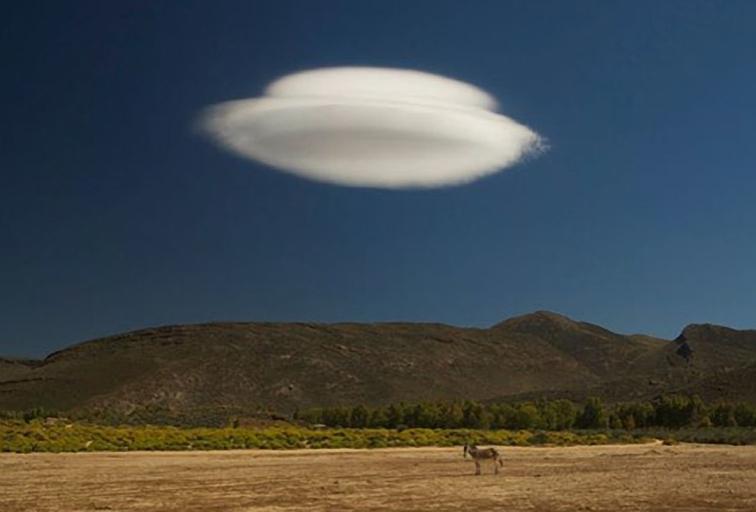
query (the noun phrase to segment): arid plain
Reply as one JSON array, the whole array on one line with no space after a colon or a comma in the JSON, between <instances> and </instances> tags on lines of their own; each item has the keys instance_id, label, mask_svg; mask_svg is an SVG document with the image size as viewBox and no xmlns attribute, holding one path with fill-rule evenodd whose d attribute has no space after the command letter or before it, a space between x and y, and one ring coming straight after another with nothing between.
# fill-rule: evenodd
<instances>
[{"instance_id":1,"label":"arid plain","mask_svg":"<svg viewBox=\"0 0 756 512\"><path fill-rule=\"evenodd\" d=\"M90 453L64 454L0 454L0 509L4 512L66 512L100 510L123 511L200 511L385 510L449 510L564 511L583 510L606 511L756 511L756 446L741 447L685 444L666 446L658 444L523 448L501 447L506 464L498 476L485 464L482 476L473 476L474 464L462 458L462 449L440 448L352 450Z\"/></svg>"}]
</instances>

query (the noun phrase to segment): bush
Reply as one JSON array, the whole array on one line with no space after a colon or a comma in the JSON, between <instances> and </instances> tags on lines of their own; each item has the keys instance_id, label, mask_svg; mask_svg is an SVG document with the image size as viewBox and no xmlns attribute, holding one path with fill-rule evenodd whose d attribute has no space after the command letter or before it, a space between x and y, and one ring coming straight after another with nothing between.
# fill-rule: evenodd
<instances>
[{"instance_id":1,"label":"bush","mask_svg":"<svg viewBox=\"0 0 756 512\"><path fill-rule=\"evenodd\" d=\"M318 430L296 427L246 428L181 428L169 426L122 426L116 427L81 423L48 425L36 419L28 423L21 421L0 421L0 451L25 453L38 452L115 451L150 450L221 450L247 448L274 449L315 448L373 448L411 446L460 446L467 442L485 445L509 445L522 446L552 444L564 445L618 442L617 436L592 431L580 432L558 432L519 430L441 429L412 428L401 431L393 429L354 429L350 428ZM628 442L638 442L640 438L628 438Z\"/></svg>"}]
</instances>

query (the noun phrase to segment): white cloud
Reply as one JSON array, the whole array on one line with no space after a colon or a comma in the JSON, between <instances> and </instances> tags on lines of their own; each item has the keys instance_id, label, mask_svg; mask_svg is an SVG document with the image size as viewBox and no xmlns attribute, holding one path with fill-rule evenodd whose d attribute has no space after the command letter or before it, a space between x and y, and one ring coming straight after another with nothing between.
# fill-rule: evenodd
<instances>
[{"instance_id":1,"label":"white cloud","mask_svg":"<svg viewBox=\"0 0 756 512\"><path fill-rule=\"evenodd\" d=\"M495 112L496 102L489 94L470 84L418 71L378 68L325 68L288 75L270 84L264 97L226 102L210 107L203 118L202 126L219 144L243 157L256 160L306 178L340 185L388 188L436 187L466 183L513 165L526 155L542 147L540 137L527 127Z\"/></svg>"}]
</instances>

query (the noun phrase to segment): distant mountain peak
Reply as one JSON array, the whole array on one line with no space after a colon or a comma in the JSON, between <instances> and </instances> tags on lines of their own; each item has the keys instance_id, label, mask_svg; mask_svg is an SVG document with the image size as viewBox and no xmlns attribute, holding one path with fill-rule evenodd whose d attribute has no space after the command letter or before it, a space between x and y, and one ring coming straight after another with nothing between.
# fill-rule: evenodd
<instances>
[{"instance_id":1,"label":"distant mountain peak","mask_svg":"<svg viewBox=\"0 0 756 512\"><path fill-rule=\"evenodd\" d=\"M684 327L677 340L683 341L698 338L706 338L726 335L737 332L735 329L719 325L707 323L701 324L690 324Z\"/></svg>"},{"instance_id":2,"label":"distant mountain peak","mask_svg":"<svg viewBox=\"0 0 756 512\"><path fill-rule=\"evenodd\" d=\"M554 326L559 326L563 328L573 328L579 325L578 322L564 315L550 311L544 310L539 310L534 312L509 318L493 326L493 328L518 328Z\"/></svg>"}]
</instances>

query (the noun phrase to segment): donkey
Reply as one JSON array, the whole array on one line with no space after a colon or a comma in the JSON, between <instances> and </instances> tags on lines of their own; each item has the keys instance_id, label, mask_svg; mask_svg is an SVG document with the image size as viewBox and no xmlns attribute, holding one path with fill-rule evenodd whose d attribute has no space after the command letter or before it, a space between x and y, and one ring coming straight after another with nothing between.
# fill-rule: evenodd
<instances>
[{"instance_id":1,"label":"donkey","mask_svg":"<svg viewBox=\"0 0 756 512\"><path fill-rule=\"evenodd\" d=\"M494 464L494 473L498 474L499 465L503 467L503 462L500 455L496 449L492 448L486 448L482 449L478 448L474 445L464 444L463 457L469 455L475 461L476 470L475 475L481 475L480 460L491 459Z\"/></svg>"}]
</instances>

